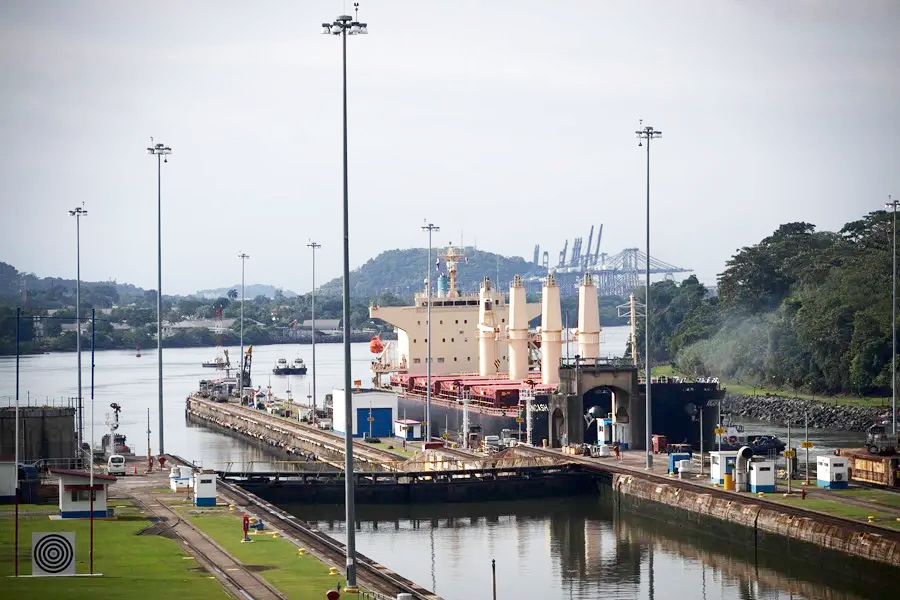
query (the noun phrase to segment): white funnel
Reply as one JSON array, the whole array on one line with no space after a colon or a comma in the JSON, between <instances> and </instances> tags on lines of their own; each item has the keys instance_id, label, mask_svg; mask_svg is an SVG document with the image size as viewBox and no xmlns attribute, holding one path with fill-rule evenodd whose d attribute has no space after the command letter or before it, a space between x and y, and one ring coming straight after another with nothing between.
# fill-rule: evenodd
<instances>
[{"instance_id":1,"label":"white funnel","mask_svg":"<svg viewBox=\"0 0 900 600\"><path fill-rule=\"evenodd\" d=\"M599 357L600 337L600 325L597 289L592 280L591 274L586 273L579 289L579 304L577 337L579 354L582 358L594 359Z\"/></svg>"},{"instance_id":2,"label":"white funnel","mask_svg":"<svg viewBox=\"0 0 900 600\"><path fill-rule=\"evenodd\" d=\"M526 292L520 276L516 275L510 289L509 320L508 332L509 356L509 380L525 380L528 375L528 318L526 311Z\"/></svg>"},{"instance_id":3,"label":"white funnel","mask_svg":"<svg viewBox=\"0 0 900 600\"><path fill-rule=\"evenodd\" d=\"M480 288L479 301L480 301L478 330L479 346L479 372L481 376L493 375L499 372L496 340L498 336L498 331L495 323L494 308L494 298L491 292L491 282L486 276Z\"/></svg>"},{"instance_id":4,"label":"white funnel","mask_svg":"<svg viewBox=\"0 0 900 600\"><path fill-rule=\"evenodd\" d=\"M562 326L560 302L560 290L556 283L554 275L550 273L543 288L542 309L541 350L542 354L542 384L557 385L559 381L559 366L561 354L561 345L562 341L561 334Z\"/></svg>"}]
</instances>

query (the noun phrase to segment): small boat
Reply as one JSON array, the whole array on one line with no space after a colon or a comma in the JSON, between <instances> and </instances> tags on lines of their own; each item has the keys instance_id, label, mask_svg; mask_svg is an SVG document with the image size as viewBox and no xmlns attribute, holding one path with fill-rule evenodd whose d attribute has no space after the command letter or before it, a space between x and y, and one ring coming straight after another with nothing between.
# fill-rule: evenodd
<instances>
[{"instance_id":1,"label":"small boat","mask_svg":"<svg viewBox=\"0 0 900 600\"><path fill-rule=\"evenodd\" d=\"M291 364L284 358L279 358L275 366L272 371L273 374L278 375L301 375L306 374L307 368L302 358L297 357Z\"/></svg>"},{"instance_id":2,"label":"small boat","mask_svg":"<svg viewBox=\"0 0 900 600\"><path fill-rule=\"evenodd\" d=\"M208 368L214 368L222 370L230 367L230 362L226 349L225 356L218 356L212 360L203 362L201 367Z\"/></svg>"}]
</instances>

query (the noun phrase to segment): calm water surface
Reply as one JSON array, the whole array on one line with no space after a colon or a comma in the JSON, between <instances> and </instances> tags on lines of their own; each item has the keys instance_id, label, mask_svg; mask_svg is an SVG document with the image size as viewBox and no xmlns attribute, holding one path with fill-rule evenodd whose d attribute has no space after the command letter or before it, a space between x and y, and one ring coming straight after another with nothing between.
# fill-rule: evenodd
<instances>
[{"instance_id":1,"label":"calm water surface","mask_svg":"<svg viewBox=\"0 0 900 600\"><path fill-rule=\"evenodd\" d=\"M614 509L608 500L595 498L473 505L359 507L358 550L450 600L491 597L490 560L497 560L498 599L608 598L737 599L827 598L831 599L888 598L880 582L897 579L897 574L856 564L848 575L845 559L818 561L781 555L756 555L749 549L697 530ZM91 376L89 351L83 356L86 438L91 439L90 422L94 424L94 440L100 440L111 401L122 404L121 427L134 451L142 455L147 449L147 412L150 408L151 448L157 452L157 366L155 349L146 349L141 359L127 351L103 351L95 354L94 416L91 420ZM198 381L215 373L199 365L214 356L214 349L164 349L166 451L224 470L231 463L269 460L265 452L242 441L187 424L184 415L185 397L196 389ZM64 402L76 394L76 358L73 352L21 357L20 394L23 403ZM284 397L290 387L294 398L303 399L310 393L311 375L282 377L268 375L278 357L312 359L310 346L254 346L253 381ZM318 344L317 349L317 387L319 404L332 388L343 386L342 344ZM340 540L344 537L343 507L286 507ZM859 444L859 434L809 431L818 451ZM9 403L15 394L15 358L3 356L0 360L0 403ZM367 344L352 344L352 378L369 382L371 356ZM622 354L628 328L606 328L604 353ZM747 424L748 431L786 436L786 432L767 423Z\"/></svg>"}]
</instances>

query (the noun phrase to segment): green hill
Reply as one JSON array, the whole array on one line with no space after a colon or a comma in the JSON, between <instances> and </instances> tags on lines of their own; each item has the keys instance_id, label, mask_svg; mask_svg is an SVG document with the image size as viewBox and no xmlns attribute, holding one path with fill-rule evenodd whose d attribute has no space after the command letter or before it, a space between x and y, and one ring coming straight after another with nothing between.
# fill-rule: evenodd
<instances>
[{"instance_id":1,"label":"green hill","mask_svg":"<svg viewBox=\"0 0 900 600\"><path fill-rule=\"evenodd\" d=\"M438 273L435 263L439 253L437 248L432 248L432 257L429 265L427 248L397 249L383 252L350 273L350 289L352 297L373 297L386 292L406 297L424 288L424 282L430 268L433 280ZM546 270L520 257L508 257L467 247L463 250L466 258L462 260L459 269L458 288L464 292L477 291L481 282L485 276L505 286L518 274L524 276L538 275L546 277ZM319 287L319 294L341 294L342 278L338 277ZM446 273L445 262L440 260L440 272Z\"/></svg>"}]
</instances>

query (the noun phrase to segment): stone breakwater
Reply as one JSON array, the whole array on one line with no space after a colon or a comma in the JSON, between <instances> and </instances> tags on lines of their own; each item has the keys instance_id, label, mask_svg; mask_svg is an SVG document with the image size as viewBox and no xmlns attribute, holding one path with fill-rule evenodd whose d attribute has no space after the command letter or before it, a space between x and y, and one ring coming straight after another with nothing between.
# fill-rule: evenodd
<instances>
[{"instance_id":1,"label":"stone breakwater","mask_svg":"<svg viewBox=\"0 0 900 600\"><path fill-rule=\"evenodd\" d=\"M723 400L722 410L731 414L735 417L759 421L766 421L778 424L785 424L789 421L795 424L802 424L807 413L810 428L863 432L879 418L890 419L890 407L880 407L839 405L823 401L776 395L749 395L728 393Z\"/></svg>"}]
</instances>

